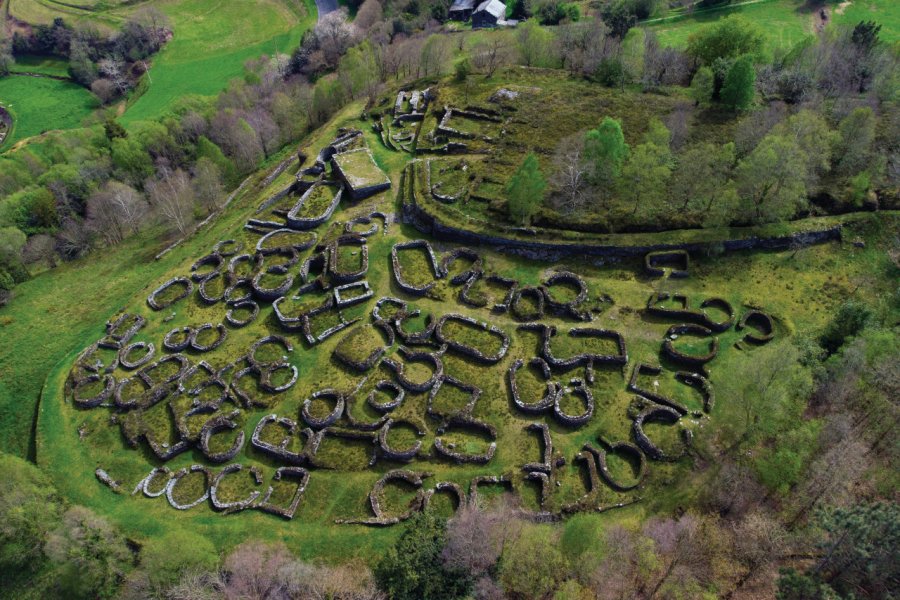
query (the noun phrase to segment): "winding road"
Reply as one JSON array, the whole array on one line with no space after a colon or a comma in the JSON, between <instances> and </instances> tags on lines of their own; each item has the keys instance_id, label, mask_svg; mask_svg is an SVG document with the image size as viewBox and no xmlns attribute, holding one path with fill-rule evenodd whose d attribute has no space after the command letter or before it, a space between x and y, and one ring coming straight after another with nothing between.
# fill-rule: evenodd
<instances>
[{"instance_id":1,"label":"winding road","mask_svg":"<svg viewBox=\"0 0 900 600\"><path fill-rule=\"evenodd\" d=\"M320 20L329 13L337 10L339 6L337 0L316 0L316 4L318 13L318 20Z\"/></svg>"}]
</instances>

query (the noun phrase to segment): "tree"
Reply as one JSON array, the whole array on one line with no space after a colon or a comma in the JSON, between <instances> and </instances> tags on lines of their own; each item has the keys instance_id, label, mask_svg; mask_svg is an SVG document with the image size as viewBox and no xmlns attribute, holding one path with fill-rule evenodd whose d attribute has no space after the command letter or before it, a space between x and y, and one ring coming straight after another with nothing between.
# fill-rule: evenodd
<instances>
[{"instance_id":1,"label":"tree","mask_svg":"<svg viewBox=\"0 0 900 600\"><path fill-rule=\"evenodd\" d=\"M638 18L634 12L629 0L614 0L605 4L601 10L600 15L603 21L610 31L611 36L622 39L637 23Z\"/></svg>"},{"instance_id":2,"label":"tree","mask_svg":"<svg viewBox=\"0 0 900 600\"><path fill-rule=\"evenodd\" d=\"M520 55L525 66L532 67L546 67L551 65L551 48L552 34L532 18L517 26L516 34Z\"/></svg>"},{"instance_id":3,"label":"tree","mask_svg":"<svg viewBox=\"0 0 900 600\"><path fill-rule=\"evenodd\" d=\"M424 598L436 600L453 599L466 594L471 587L471 582L464 573L445 568L441 558L446 532L446 522L429 512L419 512L407 521L406 528L400 536L394 546L390 548L375 568L374 574L380 588L386 592L393 600L418 600Z\"/></svg>"},{"instance_id":4,"label":"tree","mask_svg":"<svg viewBox=\"0 0 900 600\"><path fill-rule=\"evenodd\" d=\"M72 41L69 56L69 64L68 71L71 77L77 82L86 86L90 86L99 76L99 72L97 66L93 60L90 47L87 41L83 40L81 32L77 32Z\"/></svg>"},{"instance_id":5,"label":"tree","mask_svg":"<svg viewBox=\"0 0 900 600\"><path fill-rule=\"evenodd\" d=\"M105 105L110 103L119 93L115 84L111 80L104 78L98 78L91 83L90 88L92 93Z\"/></svg>"},{"instance_id":6,"label":"tree","mask_svg":"<svg viewBox=\"0 0 900 600\"><path fill-rule=\"evenodd\" d=\"M355 26L365 31L369 29L374 25L382 20L383 14L382 3L378 0L365 0L360 7L353 22Z\"/></svg>"},{"instance_id":7,"label":"tree","mask_svg":"<svg viewBox=\"0 0 900 600\"><path fill-rule=\"evenodd\" d=\"M791 568L782 568L779 573L778 586L776 596L777 600L840 600L839 596L827 585L816 578L802 574Z\"/></svg>"},{"instance_id":8,"label":"tree","mask_svg":"<svg viewBox=\"0 0 900 600\"><path fill-rule=\"evenodd\" d=\"M490 36L490 39L475 46L472 52L472 63L474 67L484 74L486 78L491 78L499 67L506 64L509 60L509 49L503 37L501 36Z\"/></svg>"},{"instance_id":9,"label":"tree","mask_svg":"<svg viewBox=\"0 0 900 600\"><path fill-rule=\"evenodd\" d=\"M900 564L896 559L896 550L900 545L900 505L894 502L880 502L835 509L820 514L820 523L829 536L823 547L823 557L813 572L821 576L832 588L843 594L863 592L868 597L886 600L893 597L900 582Z\"/></svg>"},{"instance_id":10,"label":"tree","mask_svg":"<svg viewBox=\"0 0 900 600\"><path fill-rule=\"evenodd\" d=\"M806 177L808 158L794 139L769 133L760 143L751 154L739 163L736 172L736 183L741 199L745 204L741 217L748 222L763 223L790 219L806 202Z\"/></svg>"},{"instance_id":11,"label":"tree","mask_svg":"<svg viewBox=\"0 0 900 600\"><path fill-rule=\"evenodd\" d=\"M290 573L298 568L297 562L283 542L269 543L258 541L247 541L236 547L224 561L223 570L226 575L226 582L223 596L228 600L240 600L252 598L264 599L269 598L290 597L295 586Z\"/></svg>"},{"instance_id":12,"label":"tree","mask_svg":"<svg viewBox=\"0 0 900 600\"><path fill-rule=\"evenodd\" d=\"M176 529L162 535L150 539L141 550L139 567L128 576L124 586L124 598L179 598L178 596L164 595L166 591L183 583L192 582L191 589L203 591L207 583L217 583L216 573L219 561L219 557L212 542L207 538L188 529ZM197 596L189 595L180 598L192 598ZM223 597L219 593L216 598Z\"/></svg>"},{"instance_id":13,"label":"tree","mask_svg":"<svg viewBox=\"0 0 900 600\"><path fill-rule=\"evenodd\" d=\"M643 73L645 64L645 32L643 28L633 27L627 32L622 41L622 61L626 77L630 81L638 81Z\"/></svg>"},{"instance_id":14,"label":"tree","mask_svg":"<svg viewBox=\"0 0 900 600\"><path fill-rule=\"evenodd\" d=\"M509 214L514 221L523 225L529 224L532 217L540 207L546 186L546 182L540 170L538 159L534 153L529 153L525 158L520 166L510 179L506 187Z\"/></svg>"},{"instance_id":15,"label":"tree","mask_svg":"<svg viewBox=\"0 0 900 600\"><path fill-rule=\"evenodd\" d=\"M532 599L540 599L548 597L566 577L566 563L552 530L547 526L524 525L519 533L508 545L502 556L499 571L499 577L505 591L518 597Z\"/></svg>"},{"instance_id":16,"label":"tree","mask_svg":"<svg viewBox=\"0 0 900 600\"><path fill-rule=\"evenodd\" d=\"M222 174L220 168L212 159L205 157L200 157L194 166L192 184L197 200L210 212L220 207L224 200L224 187L222 183Z\"/></svg>"},{"instance_id":17,"label":"tree","mask_svg":"<svg viewBox=\"0 0 900 600\"><path fill-rule=\"evenodd\" d=\"M737 59L729 69L720 92L720 98L723 104L735 111L746 110L752 104L755 93L755 81L756 77L751 56L745 55Z\"/></svg>"},{"instance_id":18,"label":"tree","mask_svg":"<svg viewBox=\"0 0 900 600\"><path fill-rule=\"evenodd\" d=\"M576 134L561 140L554 155L554 170L550 183L558 198L558 207L564 211L571 211L581 208L584 200L584 194L587 183L588 168L584 156L584 148L585 142L583 134Z\"/></svg>"},{"instance_id":19,"label":"tree","mask_svg":"<svg viewBox=\"0 0 900 600\"><path fill-rule=\"evenodd\" d=\"M445 36L438 34L432 34L427 39L421 50L420 64L422 75L425 77L444 74L446 68L449 56L449 47Z\"/></svg>"},{"instance_id":20,"label":"tree","mask_svg":"<svg viewBox=\"0 0 900 600\"><path fill-rule=\"evenodd\" d=\"M0 570L12 578L17 574L28 577L45 563L44 546L50 533L59 524L61 509L61 500L50 480L33 464L12 455L0 454L0 470L4 475L0 480ZM0 228L0 244L3 244L4 230Z\"/></svg>"},{"instance_id":21,"label":"tree","mask_svg":"<svg viewBox=\"0 0 900 600\"><path fill-rule=\"evenodd\" d=\"M73 598L109 598L113 597L131 562L132 555L124 539L106 519L83 507L73 506L64 513L61 524L50 534L46 546L48 555L57 565L54 578L63 597Z\"/></svg>"},{"instance_id":22,"label":"tree","mask_svg":"<svg viewBox=\"0 0 900 600\"><path fill-rule=\"evenodd\" d=\"M5 76L9 74L12 67L15 63L15 60L12 51L12 46L10 41L6 36L5 28L0 26L0 76Z\"/></svg>"},{"instance_id":23,"label":"tree","mask_svg":"<svg viewBox=\"0 0 900 600\"><path fill-rule=\"evenodd\" d=\"M584 152L585 158L590 168L589 179L596 184L610 184L619 174L623 163L628 153L628 147L625 143L620 121L609 117L605 117L598 128L585 133Z\"/></svg>"},{"instance_id":24,"label":"tree","mask_svg":"<svg viewBox=\"0 0 900 600\"><path fill-rule=\"evenodd\" d=\"M105 239L107 243L114 244L120 243L129 235L137 232L149 210L149 206L144 198L136 190L125 184L115 181L108 181L104 186L92 194L88 200L86 214L89 228Z\"/></svg>"},{"instance_id":25,"label":"tree","mask_svg":"<svg viewBox=\"0 0 900 600\"><path fill-rule=\"evenodd\" d=\"M128 78L127 73L127 68L123 60L119 57L108 57L100 60L97 65L99 73L113 83L119 94L124 94L131 86L131 82Z\"/></svg>"},{"instance_id":26,"label":"tree","mask_svg":"<svg viewBox=\"0 0 900 600\"><path fill-rule=\"evenodd\" d=\"M194 194L189 178L185 172L179 169L173 172L165 171L156 178L148 180L145 185L150 201L151 206L158 211L164 222L182 235L186 234L193 220L194 212Z\"/></svg>"},{"instance_id":27,"label":"tree","mask_svg":"<svg viewBox=\"0 0 900 600\"><path fill-rule=\"evenodd\" d=\"M765 46L765 35L757 24L739 15L732 15L704 27L688 37L687 53L692 56L706 66L712 66L717 59L735 59L742 55L749 55L759 58Z\"/></svg>"},{"instance_id":28,"label":"tree","mask_svg":"<svg viewBox=\"0 0 900 600\"><path fill-rule=\"evenodd\" d=\"M697 71L691 81L690 90L690 95L698 106L708 106L712 99L714 92L714 83L715 79L714 74L711 68L704 66Z\"/></svg>"},{"instance_id":29,"label":"tree","mask_svg":"<svg viewBox=\"0 0 900 600\"><path fill-rule=\"evenodd\" d=\"M733 209L734 187L730 180L730 176L735 163L735 151L734 142L720 146L707 142L691 146L678 156L667 198L674 204L673 209L688 214L691 220L696 220L708 226L726 225Z\"/></svg>"},{"instance_id":30,"label":"tree","mask_svg":"<svg viewBox=\"0 0 900 600\"><path fill-rule=\"evenodd\" d=\"M248 122L238 112L231 109L220 111L214 116L211 123L210 132L212 139L234 160L241 172L247 172L251 170L263 159L264 151L258 135Z\"/></svg>"},{"instance_id":31,"label":"tree","mask_svg":"<svg viewBox=\"0 0 900 600\"><path fill-rule=\"evenodd\" d=\"M477 579L488 573L497 563L507 543L516 536L522 524L515 515L513 508L509 504L503 503L498 508L487 511L472 507L461 508L448 523L445 544L442 553L443 564L449 569L463 572Z\"/></svg>"},{"instance_id":32,"label":"tree","mask_svg":"<svg viewBox=\"0 0 900 600\"><path fill-rule=\"evenodd\" d=\"M619 194L626 202L634 205L632 215L636 215L640 207L653 212L658 210L665 195L665 189L671 174L672 161L668 143L668 130L656 120L657 125L655 137L651 128L650 139L634 148L624 163L618 181Z\"/></svg>"},{"instance_id":33,"label":"tree","mask_svg":"<svg viewBox=\"0 0 900 600\"><path fill-rule=\"evenodd\" d=\"M855 108L850 114L841 121L838 128L840 133L839 152L840 158L836 165L838 173L845 175L855 174L865 169L868 164L871 149L875 136L876 118L871 108L867 107Z\"/></svg>"},{"instance_id":34,"label":"tree","mask_svg":"<svg viewBox=\"0 0 900 600\"><path fill-rule=\"evenodd\" d=\"M317 21L314 31L315 41L323 53L326 64L332 67L336 66L340 58L353 43L355 38L355 32L348 20L348 15L345 7L327 14Z\"/></svg>"},{"instance_id":35,"label":"tree","mask_svg":"<svg viewBox=\"0 0 900 600\"><path fill-rule=\"evenodd\" d=\"M773 128L776 133L791 136L808 157L807 186L812 187L816 185L821 177L831 169L831 159L834 148L840 143L840 135L836 132L832 131L824 117L808 109L804 109L791 116L787 120Z\"/></svg>"},{"instance_id":36,"label":"tree","mask_svg":"<svg viewBox=\"0 0 900 600\"><path fill-rule=\"evenodd\" d=\"M858 335L872 318L872 310L859 301L849 300L842 304L819 338L819 343L828 354L833 354L839 350L848 339Z\"/></svg>"}]
</instances>

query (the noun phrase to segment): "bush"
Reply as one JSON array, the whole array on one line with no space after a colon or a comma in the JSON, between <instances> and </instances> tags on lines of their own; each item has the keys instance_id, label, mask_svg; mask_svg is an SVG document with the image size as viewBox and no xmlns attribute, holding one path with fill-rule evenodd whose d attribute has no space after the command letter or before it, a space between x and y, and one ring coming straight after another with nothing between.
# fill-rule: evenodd
<instances>
[{"instance_id":1,"label":"bush","mask_svg":"<svg viewBox=\"0 0 900 600\"><path fill-rule=\"evenodd\" d=\"M45 542L50 531L59 523L60 499L50 480L33 464L14 456L0 454L0 471L4 475L0 480L0 573L27 575L39 569L45 561L43 551Z\"/></svg>"},{"instance_id":2,"label":"bush","mask_svg":"<svg viewBox=\"0 0 900 600\"><path fill-rule=\"evenodd\" d=\"M56 564L54 578L62 598L112 598L132 563L132 555L127 546L125 540L106 519L83 507L75 506L67 510L60 525L50 536L47 543L47 554Z\"/></svg>"},{"instance_id":3,"label":"bush","mask_svg":"<svg viewBox=\"0 0 900 600\"><path fill-rule=\"evenodd\" d=\"M826 327L819 339L819 344L825 349L828 354L832 354L842 347L847 339L856 335L865 327L872 315L872 311L866 306L856 301L847 301L839 308L837 313L832 320Z\"/></svg>"},{"instance_id":4,"label":"bush","mask_svg":"<svg viewBox=\"0 0 900 600\"><path fill-rule=\"evenodd\" d=\"M566 576L566 562L559 548L558 542L548 527L531 525L524 527L518 537L508 545L501 560L500 571L500 580L506 592L517 597L528 598L545 598L559 588L561 582Z\"/></svg>"}]
</instances>

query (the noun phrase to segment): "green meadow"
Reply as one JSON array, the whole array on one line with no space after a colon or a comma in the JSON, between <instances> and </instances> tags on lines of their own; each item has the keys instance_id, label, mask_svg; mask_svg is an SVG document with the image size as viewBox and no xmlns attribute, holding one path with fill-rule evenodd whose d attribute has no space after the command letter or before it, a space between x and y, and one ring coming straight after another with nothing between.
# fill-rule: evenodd
<instances>
[{"instance_id":1,"label":"green meadow","mask_svg":"<svg viewBox=\"0 0 900 600\"><path fill-rule=\"evenodd\" d=\"M49 78L14 75L0 78L0 102L13 116L13 130L0 148L5 151L17 142L53 130L77 128L98 106L97 100L89 91L72 82Z\"/></svg>"},{"instance_id":2,"label":"green meadow","mask_svg":"<svg viewBox=\"0 0 900 600\"><path fill-rule=\"evenodd\" d=\"M224 89L230 79L242 76L244 62L265 54L290 53L298 43L303 32L314 23L317 14L313 0L237 0L224 3L213 0L171 0L157 5L170 18L175 36L154 60L142 94L130 104L122 119L124 123L160 117L180 99L190 95L212 96Z\"/></svg>"}]
</instances>

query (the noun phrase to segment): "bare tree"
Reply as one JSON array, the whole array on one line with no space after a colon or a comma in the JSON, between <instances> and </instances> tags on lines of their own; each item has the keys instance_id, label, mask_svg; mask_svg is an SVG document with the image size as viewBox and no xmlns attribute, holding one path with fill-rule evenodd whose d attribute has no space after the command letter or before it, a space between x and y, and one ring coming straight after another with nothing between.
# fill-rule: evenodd
<instances>
[{"instance_id":1,"label":"bare tree","mask_svg":"<svg viewBox=\"0 0 900 600\"><path fill-rule=\"evenodd\" d=\"M688 139L690 131L690 123L693 115L694 107L692 102L679 102L665 120L665 124L671 133L671 140L670 145L673 151L680 150L686 143Z\"/></svg>"},{"instance_id":2,"label":"bare tree","mask_svg":"<svg viewBox=\"0 0 900 600\"><path fill-rule=\"evenodd\" d=\"M445 565L452 569L462 570L476 577L484 576L498 561L507 542L516 536L521 524L515 514L514 509L509 502L504 502L488 511L483 511L475 507L464 507L448 522L447 535L442 557Z\"/></svg>"},{"instance_id":3,"label":"bare tree","mask_svg":"<svg viewBox=\"0 0 900 600\"><path fill-rule=\"evenodd\" d=\"M61 254L68 259L74 259L83 256L89 252L93 245L91 232L85 227L81 221L73 217L64 218L57 233L57 243Z\"/></svg>"},{"instance_id":4,"label":"bare tree","mask_svg":"<svg viewBox=\"0 0 900 600\"><path fill-rule=\"evenodd\" d=\"M192 183L197 200L205 207L207 211L211 212L221 206L224 195L224 187L222 183L222 176L221 171L217 165L210 159L202 156L197 162L194 168L194 175Z\"/></svg>"},{"instance_id":5,"label":"bare tree","mask_svg":"<svg viewBox=\"0 0 900 600\"><path fill-rule=\"evenodd\" d=\"M86 205L87 225L90 230L104 238L107 243L114 244L119 243L138 230L148 212L148 204L141 194L126 184L111 180L89 197Z\"/></svg>"},{"instance_id":6,"label":"bare tree","mask_svg":"<svg viewBox=\"0 0 900 600\"><path fill-rule=\"evenodd\" d=\"M109 79L103 78L99 78L92 83L90 87L92 93L105 105L118 96L119 92L117 86Z\"/></svg>"},{"instance_id":7,"label":"bare tree","mask_svg":"<svg viewBox=\"0 0 900 600\"><path fill-rule=\"evenodd\" d=\"M484 74L486 78L491 78L499 67L510 63L510 49L504 38L497 36L491 36L489 40L478 45L474 48L472 58L472 64L476 69Z\"/></svg>"},{"instance_id":8,"label":"bare tree","mask_svg":"<svg viewBox=\"0 0 900 600\"><path fill-rule=\"evenodd\" d=\"M374 25L382 20L383 14L382 3L378 0L365 0L358 10L353 23L357 28L363 31L367 31Z\"/></svg>"},{"instance_id":9,"label":"bare tree","mask_svg":"<svg viewBox=\"0 0 900 600\"><path fill-rule=\"evenodd\" d=\"M179 169L173 172L166 170L157 178L148 180L145 187L149 195L151 206L156 209L163 220L182 235L187 233L193 220L194 208L194 195L189 176L183 171Z\"/></svg>"},{"instance_id":10,"label":"bare tree","mask_svg":"<svg viewBox=\"0 0 900 600\"><path fill-rule=\"evenodd\" d=\"M280 129L268 111L263 106L258 106L244 114L244 119L256 133L259 139L259 145L263 150L266 159L282 145L282 138Z\"/></svg>"},{"instance_id":11,"label":"bare tree","mask_svg":"<svg viewBox=\"0 0 900 600\"><path fill-rule=\"evenodd\" d=\"M316 40L327 64L332 67L336 66L340 58L349 47L354 43L356 36L353 26L349 22L346 8L342 8L326 15L319 20L314 30Z\"/></svg>"},{"instance_id":12,"label":"bare tree","mask_svg":"<svg viewBox=\"0 0 900 600\"><path fill-rule=\"evenodd\" d=\"M587 183L587 167L584 157L584 133L578 133L561 140L555 152L553 161L554 167L550 182L553 189L556 193L556 198L559 209L567 212L576 210L582 207L585 197L585 191Z\"/></svg>"},{"instance_id":13,"label":"bare tree","mask_svg":"<svg viewBox=\"0 0 900 600\"><path fill-rule=\"evenodd\" d=\"M45 234L37 234L29 237L22 251L23 259L27 264L44 263L51 268L55 267L57 258L56 251L56 242L52 236Z\"/></svg>"},{"instance_id":14,"label":"bare tree","mask_svg":"<svg viewBox=\"0 0 900 600\"><path fill-rule=\"evenodd\" d=\"M128 78L125 63L120 57L110 57L102 59L98 62L98 66L99 72L113 83L120 94L123 94L132 86Z\"/></svg>"},{"instance_id":15,"label":"bare tree","mask_svg":"<svg viewBox=\"0 0 900 600\"><path fill-rule=\"evenodd\" d=\"M734 536L734 555L742 563L746 570L736 583L730 595L742 588L745 583L750 580L758 570L778 562L789 547L789 539L786 531L774 516L759 510L749 514L733 526Z\"/></svg>"},{"instance_id":16,"label":"bare tree","mask_svg":"<svg viewBox=\"0 0 900 600\"><path fill-rule=\"evenodd\" d=\"M240 114L232 110L221 110L213 117L210 128L210 134L214 142L221 146L226 153L233 158L240 169L245 172L253 169L263 157L264 151L258 134Z\"/></svg>"},{"instance_id":17,"label":"bare tree","mask_svg":"<svg viewBox=\"0 0 900 600\"><path fill-rule=\"evenodd\" d=\"M297 562L284 543L269 543L258 541L248 541L237 546L224 561L223 569L225 573L224 597L228 600L260 600L289 597L296 586L296 582L292 581L291 572L296 570Z\"/></svg>"},{"instance_id":18,"label":"bare tree","mask_svg":"<svg viewBox=\"0 0 900 600\"><path fill-rule=\"evenodd\" d=\"M438 34L434 34L428 37L421 49L420 64L422 71L422 75L426 77L443 73L446 67L450 52L445 36Z\"/></svg>"}]
</instances>

